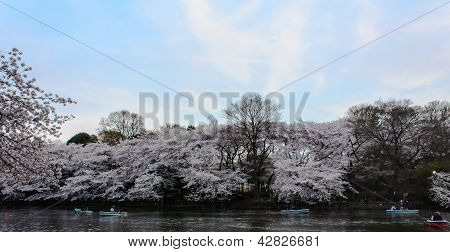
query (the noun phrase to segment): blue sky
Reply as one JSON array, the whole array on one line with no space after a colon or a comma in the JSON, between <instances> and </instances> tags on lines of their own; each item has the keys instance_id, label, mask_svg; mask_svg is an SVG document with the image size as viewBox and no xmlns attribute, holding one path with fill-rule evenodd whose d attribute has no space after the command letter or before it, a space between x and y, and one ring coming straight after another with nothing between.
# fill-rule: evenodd
<instances>
[{"instance_id":1,"label":"blue sky","mask_svg":"<svg viewBox=\"0 0 450 252\"><path fill-rule=\"evenodd\" d=\"M272 92L312 70L445 2L444 0L415 1L176 1L21 1L4 0L8 3L160 81L176 90L190 92L196 97L203 92ZM450 100L450 4L334 64L283 90L284 94L296 92L298 100L303 92L312 92L302 115L303 120L326 121L342 117L349 106L360 103L392 98L410 98L418 105L433 100ZM170 91L105 58L28 18L0 4L0 51L7 51L15 46L23 51L25 61L34 68L32 74L45 90L73 98L79 102L60 112L75 114L76 118L63 127L62 141L81 131L95 133L100 118L112 111L126 109L138 112L138 96L140 92L152 92L160 95ZM196 122L206 121L197 115ZM196 113L194 108L186 112Z\"/></svg>"}]
</instances>

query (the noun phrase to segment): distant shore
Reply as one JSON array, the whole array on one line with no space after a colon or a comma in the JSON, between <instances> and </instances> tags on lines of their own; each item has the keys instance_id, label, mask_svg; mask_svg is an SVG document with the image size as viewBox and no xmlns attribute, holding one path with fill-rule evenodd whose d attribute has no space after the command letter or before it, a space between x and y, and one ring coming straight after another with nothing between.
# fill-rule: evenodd
<instances>
[{"instance_id":1,"label":"distant shore","mask_svg":"<svg viewBox=\"0 0 450 252\"><path fill-rule=\"evenodd\" d=\"M139 202L118 202L96 201L36 201L32 202L22 201L9 201L0 203L0 208L12 208L35 207L41 208L49 207L63 209L69 209L83 207L88 207L89 209L96 210L108 209L113 206L118 209L137 210L205 210L219 211L220 210L268 210L297 209L306 208L318 210L342 209L369 210L388 209L392 206L392 202L334 202L323 204L314 204L314 205L298 203L292 204L268 201L250 201L206 202L177 201L168 203L143 201ZM433 210L438 210L442 208L438 206L421 202L408 202L406 207L410 209Z\"/></svg>"}]
</instances>

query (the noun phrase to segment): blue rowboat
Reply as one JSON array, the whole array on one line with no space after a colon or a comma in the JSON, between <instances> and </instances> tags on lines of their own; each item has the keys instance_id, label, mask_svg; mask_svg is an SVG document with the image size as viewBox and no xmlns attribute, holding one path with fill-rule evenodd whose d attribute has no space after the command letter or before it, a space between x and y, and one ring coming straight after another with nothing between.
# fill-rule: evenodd
<instances>
[{"instance_id":1,"label":"blue rowboat","mask_svg":"<svg viewBox=\"0 0 450 252\"><path fill-rule=\"evenodd\" d=\"M402 215L415 214L419 214L419 210L411 210L405 209L401 210L401 209L399 210L386 210L386 214L392 214L396 215L394 214Z\"/></svg>"},{"instance_id":2,"label":"blue rowboat","mask_svg":"<svg viewBox=\"0 0 450 252\"><path fill-rule=\"evenodd\" d=\"M309 209L288 209L286 210L281 210L282 213L297 214L307 214L309 213Z\"/></svg>"},{"instance_id":3,"label":"blue rowboat","mask_svg":"<svg viewBox=\"0 0 450 252\"><path fill-rule=\"evenodd\" d=\"M75 213L84 214L90 214L94 212L90 210L83 210L79 208L75 208L74 211L75 209Z\"/></svg>"},{"instance_id":4,"label":"blue rowboat","mask_svg":"<svg viewBox=\"0 0 450 252\"><path fill-rule=\"evenodd\" d=\"M112 211L100 211L100 216L103 217L110 217L119 216L117 217L125 216L129 213L126 212L122 212L118 211L120 212Z\"/></svg>"}]
</instances>

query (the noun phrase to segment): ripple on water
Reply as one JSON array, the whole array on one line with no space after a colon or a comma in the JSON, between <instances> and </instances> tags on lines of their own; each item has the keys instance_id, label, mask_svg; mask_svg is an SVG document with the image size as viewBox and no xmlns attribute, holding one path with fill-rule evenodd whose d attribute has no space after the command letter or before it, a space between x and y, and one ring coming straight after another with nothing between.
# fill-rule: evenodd
<instances>
[{"instance_id":1,"label":"ripple on water","mask_svg":"<svg viewBox=\"0 0 450 252\"><path fill-rule=\"evenodd\" d=\"M86 231L90 232L105 231L235 231L434 231L423 228L423 222L432 214L425 211L423 215L405 216L388 216L382 210L378 211L312 211L307 215L286 214L278 211L233 211L211 212L141 212L131 213L126 217L118 217L100 218L97 213L90 215L75 215L73 211L52 209L36 215L36 209L8 209L0 211L0 231L65 231ZM443 213L445 218L449 218L448 213Z\"/></svg>"}]
</instances>

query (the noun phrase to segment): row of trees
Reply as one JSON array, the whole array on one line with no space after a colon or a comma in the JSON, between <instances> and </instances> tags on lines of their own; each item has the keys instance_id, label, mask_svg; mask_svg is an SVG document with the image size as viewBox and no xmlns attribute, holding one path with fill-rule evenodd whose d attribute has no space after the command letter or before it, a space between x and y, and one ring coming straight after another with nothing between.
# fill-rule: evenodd
<instances>
[{"instance_id":1,"label":"row of trees","mask_svg":"<svg viewBox=\"0 0 450 252\"><path fill-rule=\"evenodd\" d=\"M34 79L29 80L25 73L31 69L21 62L21 53L15 49L6 56L2 54L0 84L0 198L5 199L45 200L50 199L155 201L177 199L200 201L219 201L252 197L256 199L275 199L286 202L300 201L309 203L328 202L334 199L378 195L391 200L407 195L422 200L430 198L448 208L449 202L449 107L449 102L432 102L424 106L414 106L409 100L380 102L351 107L346 117L335 122L321 123L299 122L291 124L280 122L280 108L270 100L255 94L247 95L224 111L227 122L220 125L212 118L210 125L184 128L178 125L170 125L154 131L145 131L142 117L124 110L112 113L101 121L98 137L80 133L69 140L68 145L52 145L46 140L48 136L58 136L60 125L72 117L58 115L54 106L70 104L72 100L45 93L34 85Z\"/></svg>"},{"instance_id":2,"label":"row of trees","mask_svg":"<svg viewBox=\"0 0 450 252\"><path fill-rule=\"evenodd\" d=\"M360 184L393 200L392 194L382 192L397 190L399 196L406 192L416 198L420 196L431 197L444 206L448 206L448 165L440 161L448 159L448 149L441 148L429 150L434 146L430 141L442 141L443 136L427 131L449 132L442 129L448 121L444 120L429 120L434 114L445 115L448 105L443 102L433 102L423 107L413 107L421 111L423 120L415 125L422 128L419 134L410 135L407 127L398 122L385 123L392 117L384 115L375 119L379 128L370 133L370 128L361 124L367 124L366 120L362 120L358 111L369 106L387 106L383 102L351 108L347 117L338 121L326 123L303 123L287 124L279 121L277 108L273 103L257 95L248 95L224 112L233 115L228 124L220 125L214 122L197 128L168 125L156 131L148 131L138 137L113 145L93 143L47 146L49 167L58 179L49 184L37 183L39 175L24 185L4 180L4 191L8 192L6 198L14 198L34 200L60 199L77 200L148 200L153 201L179 199L198 201L218 201L248 197L269 199L274 198L286 202L301 201L310 203L325 202L340 198L354 197L354 193L361 190ZM409 166L396 167L398 161L385 155L394 155L387 152L400 153L398 159L402 160L410 157L411 143L417 143L426 134L430 139L414 147L415 158ZM387 111L401 111L411 103L402 102L388 102L393 108ZM435 163L432 170L423 170L431 160ZM425 173L422 180L413 179L419 173ZM394 147L386 146L396 143L395 136L401 144ZM384 134L386 142L380 141L380 134ZM431 128L429 122L439 122ZM362 128L366 135L362 138ZM397 130L402 134L393 134ZM419 188L423 191L411 190ZM375 148L385 148L379 151Z\"/></svg>"},{"instance_id":3,"label":"row of trees","mask_svg":"<svg viewBox=\"0 0 450 252\"><path fill-rule=\"evenodd\" d=\"M429 196L425 189L429 187L430 183L429 177L435 172L441 171L449 172L450 121L449 117L450 107L448 102L431 102L424 106L414 106L410 100L397 101L393 100L385 102L379 101L373 104L365 104L350 108L346 118L351 134L352 155L355 159L352 174L354 179L375 191L380 192L387 197L398 199L407 195L411 195L417 200L425 200Z\"/></svg>"},{"instance_id":4,"label":"row of trees","mask_svg":"<svg viewBox=\"0 0 450 252\"><path fill-rule=\"evenodd\" d=\"M163 128L159 131L112 146L106 144L66 145L47 146L46 150L50 161L47 168L58 178L47 183L38 173L25 183L17 183L17 180L2 180L4 198L13 199L44 200L53 199L82 200L134 200L154 201L176 199L182 199L196 201L217 201L250 197L260 197L262 188L266 191L265 197L276 197L284 201L300 200L311 203L328 201L335 197L341 197L349 186L345 178L347 173L346 166L341 163L342 153L332 142L336 142L340 136L331 135L320 128L318 124L307 124L299 129L289 129L291 126L279 123L280 132L293 131L297 132L304 131L305 127L310 131L307 138L302 133L297 135L304 144L304 156L295 155L291 156L290 146L296 144L283 137L271 139L272 154L268 156L256 175L253 160L227 165L222 158L221 148L222 144L219 136L226 133L228 126L211 127L205 126L192 130L181 128ZM322 146L310 140L316 138L315 134L320 134L327 137ZM339 124L334 123L325 128L338 130ZM322 162L324 155L328 155L327 161Z\"/></svg>"}]
</instances>

